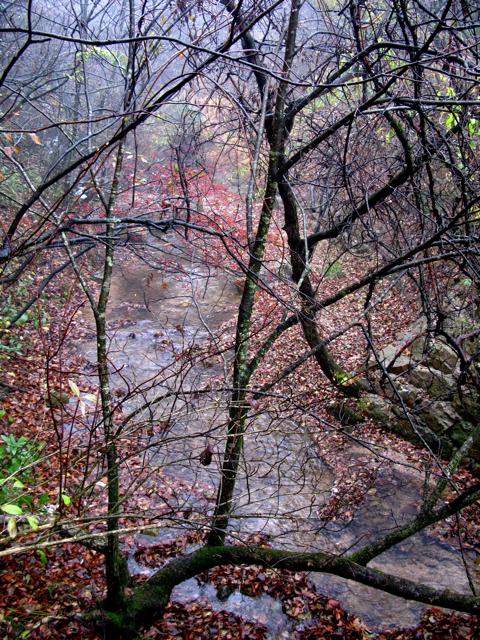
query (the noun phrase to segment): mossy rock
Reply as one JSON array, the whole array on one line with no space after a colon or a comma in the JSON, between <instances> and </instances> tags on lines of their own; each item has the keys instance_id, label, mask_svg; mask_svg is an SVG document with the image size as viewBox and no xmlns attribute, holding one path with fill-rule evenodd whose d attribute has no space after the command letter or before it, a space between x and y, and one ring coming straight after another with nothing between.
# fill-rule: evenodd
<instances>
[{"instance_id":1,"label":"mossy rock","mask_svg":"<svg viewBox=\"0 0 480 640\"><path fill-rule=\"evenodd\" d=\"M425 396L424 391L407 382L402 378L398 378L395 387L395 392L389 383L386 387L385 394L394 404L399 402L398 395L400 397L407 407L412 408L420 404L423 400Z\"/></svg>"},{"instance_id":2,"label":"mossy rock","mask_svg":"<svg viewBox=\"0 0 480 640\"><path fill-rule=\"evenodd\" d=\"M365 420L364 415L361 410L357 407L357 403L344 400L337 400L329 408L329 412L340 421L343 425L352 426L362 422Z\"/></svg>"},{"instance_id":3,"label":"mossy rock","mask_svg":"<svg viewBox=\"0 0 480 640\"><path fill-rule=\"evenodd\" d=\"M462 446L467 439L471 434L474 428L472 424L462 420L460 420L453 426L449 434L449 438L457 447Z\"/></svg>"},{"instance_id":4,"label":"mossy rock","mask_svg":"<svg viewBox=\"0 0 480 640\"><path fill-rule=\"evenodd\" d=\"M451 453L453 449L452 444L448 438L441 434L436 433L421 421L412 415L413 428L411 422L404 417L391 424L391 431L412 443L423 447L427 447L431 449L433 453L448 457Z\"/></svg>"},{"instance_id":5,"label":"mossy rock","mask_svg":"<svg viewBox=\"0 0 480 640\"><path fill-rule=\"evenodd\" d=\"M391 402L375 394L368 394L360 400L363 412L369 417L384 426L389 427L396 419Z\"/></svg>"},{"instance_id":6,"label":"mossy rock","mask_svg":"<svg viewBox=\"0 0 480 640\"><path fill-rule=\"evenodd\" d=\"M453 427L463 421L454 409L451 403L439 401L435 401L427 405L420 414L420 417L425 424L437 434L449 434Z\"/></svg>"},{"instance_id":7,"label":"mossy rock","mask_svg":"<svg viewBox=\"0 0 480 640\"><path fill-rule=\"evenodd\" d=\"M422 365L417 365L408 375L408 381L414 386L424 390L430 395L435 398L451 398L455 392L457 386L455 378L451 375L427 367Z\"/></svg>"},{"instance_id":8,"label":"mossy rock","mask_svg":"<svg viewBox=\"0 0 480 640\"><path fill-rule=\"evenodd\" d=\"M441 341L437 340L430 347L427 357L427 361L428 365L439 371L449 374L453 372L458 364L459 358L457 354L453 348Z\"/></svg>"},{"instance_id":9,"label":"mossy rock","mask_svg":"<svg viewBox=\"0 0 480 640\"><path fill-rule=\"evenodd\" d=\"M464 389L461 395L456 394L452 402L454 408L463 419L476 421L480 415L480 398L474 389Z\"/></svg>"},{"instance_id":10,"label":"mossy rock","mask_svg":"<svg viewBox=\"0 0 480 640\"><path fill-rule=\"evenodd\" d=\"M70 400L70 397L68 393L58 391L51 391L49 395L45 399L46 404L52 408L60 408L68 404Z\"/></svg>"}]
</instances>

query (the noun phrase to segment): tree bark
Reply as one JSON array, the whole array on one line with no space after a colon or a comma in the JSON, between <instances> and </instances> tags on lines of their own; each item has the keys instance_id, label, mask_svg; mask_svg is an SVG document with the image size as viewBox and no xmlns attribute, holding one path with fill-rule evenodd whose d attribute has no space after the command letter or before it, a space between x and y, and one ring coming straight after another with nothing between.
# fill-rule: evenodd
<instances>
[{"instance_id":1,"label":"tree bark","mask_svg":"<svg viewBox=\"0 0 480 640\"><path fill-rule=\"evenodd\" d=\"M273 127L270 133L270 149L266 185L261 213L254 242L251 251L237 322L233 379L233 391L230 403L230 415L219 489L208 544L213 547L224 543L229 516L232 510L234 492L240 457L242 452L246 418L249 406L246 398L247 390L252 371L248 364L251 325L256 292L278 188L276 177L279 166L279 160L284 154L285 137L283 133L285 126L285 98L288 86L287 82L294 57L299 10L302 0L293 0L287 29L284 60L282 73L285 81L280 82L277 93L272 121Z\"/></svg>"},{"instance_id":2,"label":"tree bark","mask_svg":"<svg viewBox=\"0 0 480 640\"><path fill-rule=\"evenodd\" d=\"M294 193L288 182L288 175L283 175L279 182L279 191L284 208L285 230L287 234L292 272L292 279L297 286L301 297L301 308L300 321L305 339L311 349L315 349L315 358L325 376L346 395L358 397L360 391L356 385L343 385L344 373L341 367L335 363L327 346L322 345L323 340L318 329L316 319L317 311L315 301L315 293L309 275L309 262L313 255L313 251L308 250L305 246L305 241L301 237L297 205Z\"/></svg>"},{"instance_id":3,"label":"tree bark","mask_svg":"<svg viewBox=\"0 0 480 640\"><path fill-rule=\"evenodd\" d=\"M449 590L438 590L431 587L360 565L347 557L339 557L324 552L302 553L259 547L255 548L239 546L220 546L216 547L205 547L193 553L173 560L151 577L146 583L135 589L124 612L109 616L110 624L117 629L117 637L133 639L142 627L148 627L163 616L163 612L169 601L171 592L176 585L216 566L246 564L293 571L321 572L339 576L383 591L393 595L435 606L446 607L474 615L480 615L480 598L456 593Z\"/></svg>"}]
</instances>

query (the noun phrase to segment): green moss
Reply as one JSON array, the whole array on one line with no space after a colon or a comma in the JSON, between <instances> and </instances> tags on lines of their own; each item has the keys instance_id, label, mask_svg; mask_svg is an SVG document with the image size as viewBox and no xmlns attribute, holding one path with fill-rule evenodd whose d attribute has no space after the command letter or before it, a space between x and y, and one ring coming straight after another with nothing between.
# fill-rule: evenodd
<instances>
[{"instance_id":1,"label":"green moss","mask_svg":"<svg viewBox=\"0 0 480 640\"><path fill-rule=\"evenodd\" d=\"M329 266L325 272L325 277L333 279L338 278L343 276L344 274L344 269L342 264L340 261L336 261Z\"/></svg>"},{"instance_id":2,"label":"green moss","mask_svg":"<svg viewBox=\"0 0 480 640\"><path fill-rule=\"evenodd\" d=\"M357 407L358 411L362 413L362 414L368 412L368 411L371 406L371 401L367 398L359 398L357 402Z\"/></svg>"},{"instance_id":3,"label":"green moss","mask_svg":"<svg viewBox=\"0 0 480 640\"><path fill-rule=\"evenodd\" d=\"M355 425L361 422L363 422L364 418L362 414L358 411L354 401L347 401L343 400L335 403L332 407L331 411L334 416L338 418L343 425Z\"/></svg>"}]
</instances>

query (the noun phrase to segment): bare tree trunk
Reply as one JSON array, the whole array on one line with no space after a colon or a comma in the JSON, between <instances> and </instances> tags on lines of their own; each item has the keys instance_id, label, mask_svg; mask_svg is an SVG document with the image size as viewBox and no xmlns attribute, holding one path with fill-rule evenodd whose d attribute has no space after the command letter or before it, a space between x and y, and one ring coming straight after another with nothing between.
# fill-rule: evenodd
<instances>
[{"instance_id":1,"label":"bare tree trunk","mask_svg":"<svg viewBox=\"0 0 480 640\"><path fill-rule=\"evenodd\" d=\"M248 364L248 356L251 326L255 295L258 285L258 279L265 250L266 241L274 207L277 190L277 185L273 178L277 163L277 154L271 151L266 191L263 200L263 205L255 240L251 253L237 320L233 382L233 391L230 403L230 411L226 445L217 500L208 544L215 546L224 542L229 515L232 509L232 502L240 456L242 451L245 422L249 407L246 397L247 389L251 374Z\"/></svg>"},{"instance_id":2,"label":"bare tree trunk","mask_svg":"<svg viewBox=\"0 0 480 640\"><path fill-rule=\"evenodd\" d=\"M212 546L220 545L224 543L228 521L233 505L233 498L239 462L243 446L243 439L249 404L246 398L248 386L252 372L248 365L251 326L255 294L258 287L258 280L265 251L266 242L275 204L278 187L276 179L280 158L284 156L285 130L284 114L285 110L285 98L288 87L287 82L282 81L279 85L274 112L266 186L260 218L251 253L237 320L233 382L233 391L230 403L230 415L219 490L208 544ZM286 37L283 77L288 80L294 55L300 0L293 0Z\"/></svg>"},{"instance_id":3,"label":"bare tree trunk","mask_svg":"<svg viewBox=\"0 0 480 640\"><path fill-rule=\"evenodd\" d=\"M308 252L304 241L301 237L297 205L294 192L288 182L288 178L285 174L279 182L279 190L284 209L285 224L284 228L287 234L292 272L292 279L298 287L301 298L301 312L300 321L306 341L311 349L315 349L315 358L325 376L336 386L340 386L342 393L353 396L358 396L359 391L356 385L341 386L343 370L334 361L327 347L322 345L322 338L318 329L316 319L315 293L309 275L309 261L313 252Z\"/></svg>"},{"instance_id":4,"label":"bare tree trunk","mask_svg":"<svg viewBox=\"0 0 480 640\"><path fill-rule=\"evenodd\" d=\"M108 490L108 510L107 531L113 532L118 530L120 510L120 487L118 457L112 412L112 399L108 366L107 338L106 329L106 312L110 291L113 267L115 223L107 221L106 228L106 242L103 277L97 306L94 311L97 336L97 365L99 379L104 435L106 447ZM106 605L109 610L114 610L123 607L125 602L125 588L128 574L125 559L121 551L118 535L113 534L108 536L107 544L106 563L107 596ZM123 161L123 142L118 148L114 173L108 206L106 213L107 219L111 219L112 212L117 198L120 174Z\"/></svg>"}]
</instances>

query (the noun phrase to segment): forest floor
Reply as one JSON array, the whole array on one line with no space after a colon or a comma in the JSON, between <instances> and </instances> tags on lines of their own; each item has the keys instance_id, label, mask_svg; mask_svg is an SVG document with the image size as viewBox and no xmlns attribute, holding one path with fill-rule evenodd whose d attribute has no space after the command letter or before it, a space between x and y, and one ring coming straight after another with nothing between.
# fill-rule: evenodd
<instances>
[{"instance_id":1,"label":"forest floor","mask_svg":"<svg viewBox=\"0 0 480 640\"><path fill-rule=\"evenodd\" d=\"M84 301L75 299L72 277L63 272L50 286L41 303L28 310L22 323L3 337L8 349L1 354L0 392L0 425L3 436L14 437L11 448L23 438L41 447L42 463L24 477L18 490L27 497L25 511L43 509L44 519L29 526L21 517L9 545L19 546L34 537L44 543L52 539L53 524L85 517L85 502L75 500L69 486L75 486L78 467L68 467L76 446L73 438L65 446L65 401L74 399L79 421L97 391L95 383L79 376L85 365L75 353L76 340L90 330L78 312ZM102 630L88 620L88 613L95 610L105 594L102 554L79 544L64 544L2 558L0 602L0 636L6 638L58 639L69 637L87 639L102 638ZM240 566L210 571L198 580L231 593L234 589L251 598L270 596L280 603L284 616L295 623L296 631L287 637L305 640L316 638L353 640L369 638L379 640L447 639L472 640L480 636L477 618L435 609L426 609L419 624L411 628L370 632L367 624L343 608L338 600L318 592L308 575ZM327 409L337 397L328 385L320 381L316 365L309 361L276 387L276 393L290 397L295 405L315 416L311 429L322 420L337 427L317 439L319 455L327 462L341 491L333 495L323 516L341 522L350 519L371 486L379 465L366 463L353 470L341 454L353 442L368 442L395 452L419 468L428 460L425 452L385 432L369 419L346 433ZM144 637L162 639L267 638L267 617L253 621L200 602L171 602L162 622L148 631ZM386 297L375 310L376 341L384 346L415 318L405 291ZM473 549L480 538L480 508L471 507L455 520L435 527L435 535L464 549ZM282 337L257 374L253 384L261 384L275 377L305 346L297 328ZM174 543L161 543L138 552L137 557L146 566L158 566L201 539L201 533L185 535ZM366 354L354 348L359 337L353 332L335 343L333 353L349 372L360 368ZM257 336L259 341L283 311L267 290L258 294ZM325 297L356 278L356 261L345 258L337 275L322 282L322 292ZM361 297L353 297L338 307L335 313L355 317L362 303ZM227 352L234 337L234 319L222 324L220 345ZM32 278L29 289L33 290L53 265L46 265L43 274L39 269ZM469 473L461 470L454 479L463 487L473 482ZM325 315L326 333L338 326L338 315ZM274 290L279 299L290 295L286 285L281 283ZM11 291L17 302L29 292ZM266 408L274 412L278 403L273 397ZM87 514L94 515L104 506L99 502ZM125 536L124 545L133 544L133 536ZM149 508L144 499L135 506ZM389 321L393 316L399 320L394 325ZM59 490L59 476L65 490ZM301 419L293 410L290 417ZM165 486L166 498L171 487Z\"/></svg>"}]
</instances>

